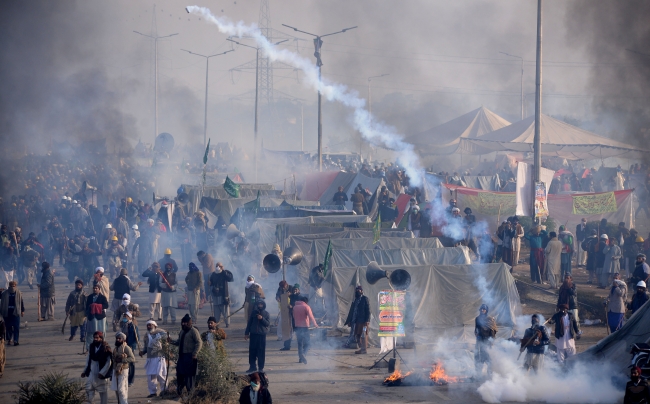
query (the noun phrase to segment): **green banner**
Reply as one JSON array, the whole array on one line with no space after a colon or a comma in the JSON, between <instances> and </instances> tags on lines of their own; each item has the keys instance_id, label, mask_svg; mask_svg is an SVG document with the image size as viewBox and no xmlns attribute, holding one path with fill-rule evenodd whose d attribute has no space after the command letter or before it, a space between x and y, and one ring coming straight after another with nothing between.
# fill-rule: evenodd
<instances>
[{"instance_id":1,"label":"green banner","mask_svg":"<svg viewBox=\"0 0 650 404\"><path fill-rule=\"evenodd\" d=\"M232 197L235 198L239 198L240 196L240 186L233 181L227 176L223 186L225 191Z\"/></svg>"},{"instance_id":2,"label":"green banner","mask_svg":"<svg viewBox=\"0 0 650 404\"><path fill-rule=\"evenodd\" d=\"M618 208L614 192L608 192L606 193L591 195L578 195L572 197L573 203L573 214L582 215L591 215L616 212Z\"/></svg>"}]
</instances>

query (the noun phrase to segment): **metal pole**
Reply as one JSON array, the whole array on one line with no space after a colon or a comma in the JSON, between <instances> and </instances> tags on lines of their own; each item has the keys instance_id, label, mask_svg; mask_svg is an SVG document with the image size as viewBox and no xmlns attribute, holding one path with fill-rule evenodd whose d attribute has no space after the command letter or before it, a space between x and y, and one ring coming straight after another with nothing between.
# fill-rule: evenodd
<instances>
[{"instance_id":1,"label":"metal pole","mask_svg":"<svg viewBox=\"0 0 650 404\"><path fill-rule=\"evenodd\" d=\"M258 165L257 154L258 132L258 99L259 77L259 47L256 50L256 79L255 102L255 106L254 129L254 154L255 176L255 181L257 184L258 178Z\"/></svg>"},{"instance_id":2,"label":"metal pole","mask_svg":"<svg viewBox=\"0 0 650 404\"><path fill-rule=\"evenodd\" d=\"M322 109L321 96L320 86L321 80L321 67L319 64L318 68L319 78L318 101L318 162L319 172L322 172L322 120L321 113Z\"/></svg>"},{"instance_id":3,"label":"metal pole","mask_svg":"<svg viewBox=\"0 0 650 404\"><path fill-rule=\"evenodd\" d=\"M534 144L534 182L540 182L541 164L541 124L542 80L542 0L538 0L537 27L537 38L536 61L536 78L535 113ZM534 215L534 204L532 214ZM533 187L533 194L534 192L534 185Z\"/></svg>"},{"instance_id":4,"label":"metal pole","mask_svg":"<svg viewBox=\"0 0 650 404\"><path fill-rule=\"evenodd\" d=\"M524 94L523 90L524 78L524 61L522 57L521 76L521 91L520 95L521 107L521 120L523 120L525 116L524 115Z\"/></svg>"},{"instance_id":5,"label":"metal pole","mask_svg":"<svg viewBox=\"0 0 650 404\"><path fill-rule=\"evenodd\" d=\"M157 100L158 94L158 68L157 45L158 37L154 38L155 46L155 98L155 111L154 136L154 140L151 147L155 144L155 140L158 135L158 104Z\"/></svg>"},{"instance_id":6,"label":"metal pole","mask_svg":"<svg viewBox=\"0 0 650 404\"><path fill-rule=\"evenodd\" d=\"M206 75L205 96L204 118L204 148L206 147L207 143L207 122L208 100L208 81L209 61L209 57L206 57Z\"/></svg>"}]
</instances>

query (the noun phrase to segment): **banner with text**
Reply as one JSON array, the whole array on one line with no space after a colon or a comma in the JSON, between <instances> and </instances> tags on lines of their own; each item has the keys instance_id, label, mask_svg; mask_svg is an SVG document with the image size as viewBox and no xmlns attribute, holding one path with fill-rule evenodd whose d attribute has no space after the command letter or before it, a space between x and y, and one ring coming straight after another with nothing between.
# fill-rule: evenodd
<instances>
[{"instance_id":1,"label":"banner with text","mask_svg":"<svg viewBox=\"0 0 650 404\"><path fill-rule=\"evenodd\" d=\"M406 295L405 291L383 290L378 293L379 311L379 328L378 337L401 337L405 336L404 321L405 299Z\"/></svg>"}]
</instances>

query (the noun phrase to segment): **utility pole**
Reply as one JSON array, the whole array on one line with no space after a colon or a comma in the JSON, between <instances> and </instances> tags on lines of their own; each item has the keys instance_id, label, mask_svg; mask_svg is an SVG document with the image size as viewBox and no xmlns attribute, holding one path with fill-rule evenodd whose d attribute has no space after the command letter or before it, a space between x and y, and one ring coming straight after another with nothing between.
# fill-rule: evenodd
<instances>
[{"instance_id":1,"label":"utility pole","mask_svg":"<svg viewBox=\"0 0 650 404\"><path fill-rule=\"evenodd\" d=\"M499 53L512 57L517 58L521 60L521 75L520 92L521 114L521 118L519 119L523 120L524 118L524 95L523 91L524 73L524 61L523 57L514 55L504 52L499 52Z\"/></svg>"},{"instance_id":2,"label":"utility pole","mask_svg":"<svg viewBox=\"0 0 650 404\"><path fill-rule=\"evenodd\" d=\"M532 214L534 220L534 203L535 183L540 182L541 172L541 115L542 91L542 0L538 0L537 21L537 36L536 59L536 84L535 107L534 149L534 174L533 195L533 205Z\"/></svg>"},{"instance_id":3,"label":"utility pole","mask_svg":"<svg viewBox=\"0 0 650 404\"><path fill-rule=\"evenodd\" d=\"M205 95L204 118L204 139L203 147L205 148L207 144L207 124L208 94L208 81L209 63L209 59L213 57L219 56L234 51L233 49L217 54L210 55L208 56L196 53L190 51L185 49L180 49L191 54L202 57L206 59L206 74Z\"/></svg>"},{"instance_id":4,"label":"utility pole","mask_svg":"<svg viewBox=\"0 0 650 404\"><path fill-rule=\"evenodd\" d=\"M294 27L283 24L281 25L292 29L296 32L299 32L316 37L313 40L315 48L316 65L318 68L318 77L319 81L318 90L318 163L319 171L322 171L322 110L321 89L320 91L322 74L321 69L323 64L321 58L321 48L323 43L322 38L324 37L346 32L347 31L357 28L357 26L343 29L343 30L323 35L318 35L300 30Z\"/></svg>"},{"instance_id":5,"label":"utility pole","mask_svg":"<svg viewBox=\"0 0 650 404\"><path fill-rule=\"evenodd\" d=\"M259 181L258 180L258 165L257 152L258 130L258 107L259 85L259 55L260 47L253 47L253 46L241 43L230 38L227 38L228 41L238 44L238 45L254 49L256 50L256 87L255 91L254 124L254 160L255 182ZM274 46L289 40L283 40L273 44Z\"/></svg>"},{"instance_id":6,"label":"utility pole","mask_svg":"<svg viewBox=\"0 0 650 404\"><path fill-rule=\"evenodd\" d=\"M133 31L133 32L143 36L154 40L154 54L155 60L154 67L155 65L154 72L155 79L154 104L155 115L154 124L154 137L152 147L155 142L155 140L159 133L158 132L158 40L178 35L178 33L176 33L164 36L158 36L157 31L157 25L154 30L154 35L148 35L137 31ZM155 4L154 7L154 20L156 15L155 10Z\"/></svg>"}]
</instances>

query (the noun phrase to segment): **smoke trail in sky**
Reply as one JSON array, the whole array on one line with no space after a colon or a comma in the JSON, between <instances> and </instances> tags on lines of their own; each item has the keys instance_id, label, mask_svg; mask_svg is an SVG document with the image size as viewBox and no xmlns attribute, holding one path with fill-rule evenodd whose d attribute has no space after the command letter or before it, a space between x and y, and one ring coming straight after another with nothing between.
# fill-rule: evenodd
<instances>
[{"instance_id":1,"label":"smoke trail in sky","mask_svg":"<svg viewBox=\"0 0 650 404\"><path fill-rule=\"evenodd\" d=\"M332 83L326 80L319 79L318 69L313 62L287 49L280 49L269 42L267 38L262 35L256 24L247 25L241 21L235 22L226 17L218 17L213 15L207 7L190 6L186 8L188 12L202 17L207 21L216 25L220 32L232 36L240 37L247 36L252 37L265 54L273 61L280 61L290 64L303 71L306 79L304 83L309 87L321 92L327 100L340 102L344 105L353 109L353 121L355 128L360 132L364 139L374 144L379 144L397 152L399 164L404 167L412 185L417 186L421 185L421 165L412 145L404 141L401 135L389 126L373 120L371 115L365 108L366 101L355 91L342 84Z\"/></svg>"}]
</instances>

